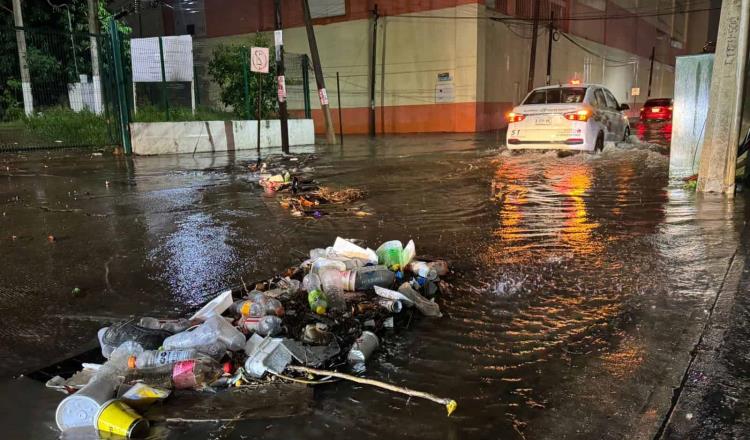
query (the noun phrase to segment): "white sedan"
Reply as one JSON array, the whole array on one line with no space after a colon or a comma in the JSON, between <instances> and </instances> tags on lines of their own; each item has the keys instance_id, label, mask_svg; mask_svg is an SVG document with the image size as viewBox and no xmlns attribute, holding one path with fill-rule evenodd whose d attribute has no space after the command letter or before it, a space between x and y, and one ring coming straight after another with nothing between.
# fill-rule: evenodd
<instances>
[{"instance_id":1,"label":"white sedan","mask_svg":"<svg viewBox=\"0 0 750 440\"><path fill-rule=\"evenodd\" d=\"M622 112L629 109L628 104L619 104L610 91L602 86L590 84L572 84L543 87L535 89L529 93L522 103L507 114L508 126L506 141L509 150L535 149L579 150L593 152L601 151L607 141L627 140L630 134L628 117Z\"/></svg>"}]
</instances>

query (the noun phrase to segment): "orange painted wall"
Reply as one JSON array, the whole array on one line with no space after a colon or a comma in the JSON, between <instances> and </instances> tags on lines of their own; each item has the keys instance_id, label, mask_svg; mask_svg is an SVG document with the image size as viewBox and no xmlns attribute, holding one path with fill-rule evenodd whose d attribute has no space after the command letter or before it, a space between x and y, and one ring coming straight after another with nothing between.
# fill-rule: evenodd
<instances>
[{"instance_id":1,"label":"orange painted wall","mask_svg":"<svg viewBox=\"0 0 750 440\"><path fill-rule=\"evenodd\" d=\"M457 132L470 132L494 130L506 126L504 114L512 108L512 103L473 103L456 103L417 105L389 106L376 109L376 128L378 133ZM342 109L343 121L343 129L345 134L367 134L369 129L369 109L364 107ZM323 134L325 130L322 109L312 109L312 116L314 121L316 134ZM339 132L339 113L337 109L331 109L335 131ZM295 116L301 116L299 112L294 112ZM384 124L381 116L384 115Z\"/></svg>"}]
</instances>

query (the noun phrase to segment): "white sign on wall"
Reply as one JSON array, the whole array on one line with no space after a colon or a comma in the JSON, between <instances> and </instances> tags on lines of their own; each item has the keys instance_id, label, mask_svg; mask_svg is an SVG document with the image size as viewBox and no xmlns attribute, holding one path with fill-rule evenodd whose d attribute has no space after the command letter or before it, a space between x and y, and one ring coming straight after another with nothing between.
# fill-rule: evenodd
<instances>
[{"instance_id":1,"label":"white sign on wall","mask_svg":"<svg viewBox=\"0 0 750 440\"><path fill-rule=\"evenodd\" d=\"M192 39L191 35L162 37L164 60L165 80L171 82L193 82L193 62ZM131 63L133 78L133 82L162 82L161 61L159 42L159 36L151 38L132 38L131 43Z\"/></svg>"}]
</instances>

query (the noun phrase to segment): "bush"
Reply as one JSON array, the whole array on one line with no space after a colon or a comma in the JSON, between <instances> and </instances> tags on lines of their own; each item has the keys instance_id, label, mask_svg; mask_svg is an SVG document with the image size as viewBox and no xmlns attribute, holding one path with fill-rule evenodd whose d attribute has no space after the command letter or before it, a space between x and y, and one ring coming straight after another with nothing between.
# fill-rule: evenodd
<instances>
[{"instance_id":1,"label":"bush","mask_svg":"<svg viewBox=\"0 0 750 440\"><path fill-rule=\"evenodd\" d=\"M109 131L107 122L104 116L97 115L89 111L75 112L66 108L57 107L44 110L25 119L26 128L34 135L42 139L53 142L62 146L74 146L107 145L113 143Z\"/></svg>"},{"instance_id":2,"label":"bush","mask_svg":"<svg viewBox=\"0 0 750 440\"><path fill-rule=\"evenodd\" d=\"M241 118L256 119L257 105L258 81L261 80L262 92L262 99L261 112L264 119L276 117L277 113L277 93L275 76L273 67L268 74L259 74L248 71L249 95L251 106L251 114L247 115L247 108L244 91L243 58L248 56L250 47L269 47L269 41L261 34L256 34L253 39L245 44L219 45L214 49L208 70L214 82L219 86L221 91L220 96L223 104L233 109L234 113ZM269 49L270 66L275 65L274 49Z\"/></svg>"}]
</instances>

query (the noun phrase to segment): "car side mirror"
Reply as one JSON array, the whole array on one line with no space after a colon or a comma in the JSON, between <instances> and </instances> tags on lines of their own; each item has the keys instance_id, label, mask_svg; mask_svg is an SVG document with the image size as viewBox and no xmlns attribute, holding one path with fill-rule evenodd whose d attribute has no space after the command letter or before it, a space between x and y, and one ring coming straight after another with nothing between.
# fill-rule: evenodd
<instances>
[{"instance_id":1,"label":"car side mirror","mask_svg":"<svg viewBox=\"0 0 750 440\"><path fill-rule=\"evenodd\" d=\"M619 110L622 111L630 110L630 108L628 104L623 103L619 105Z\"/></svg>"}]
</instances>

